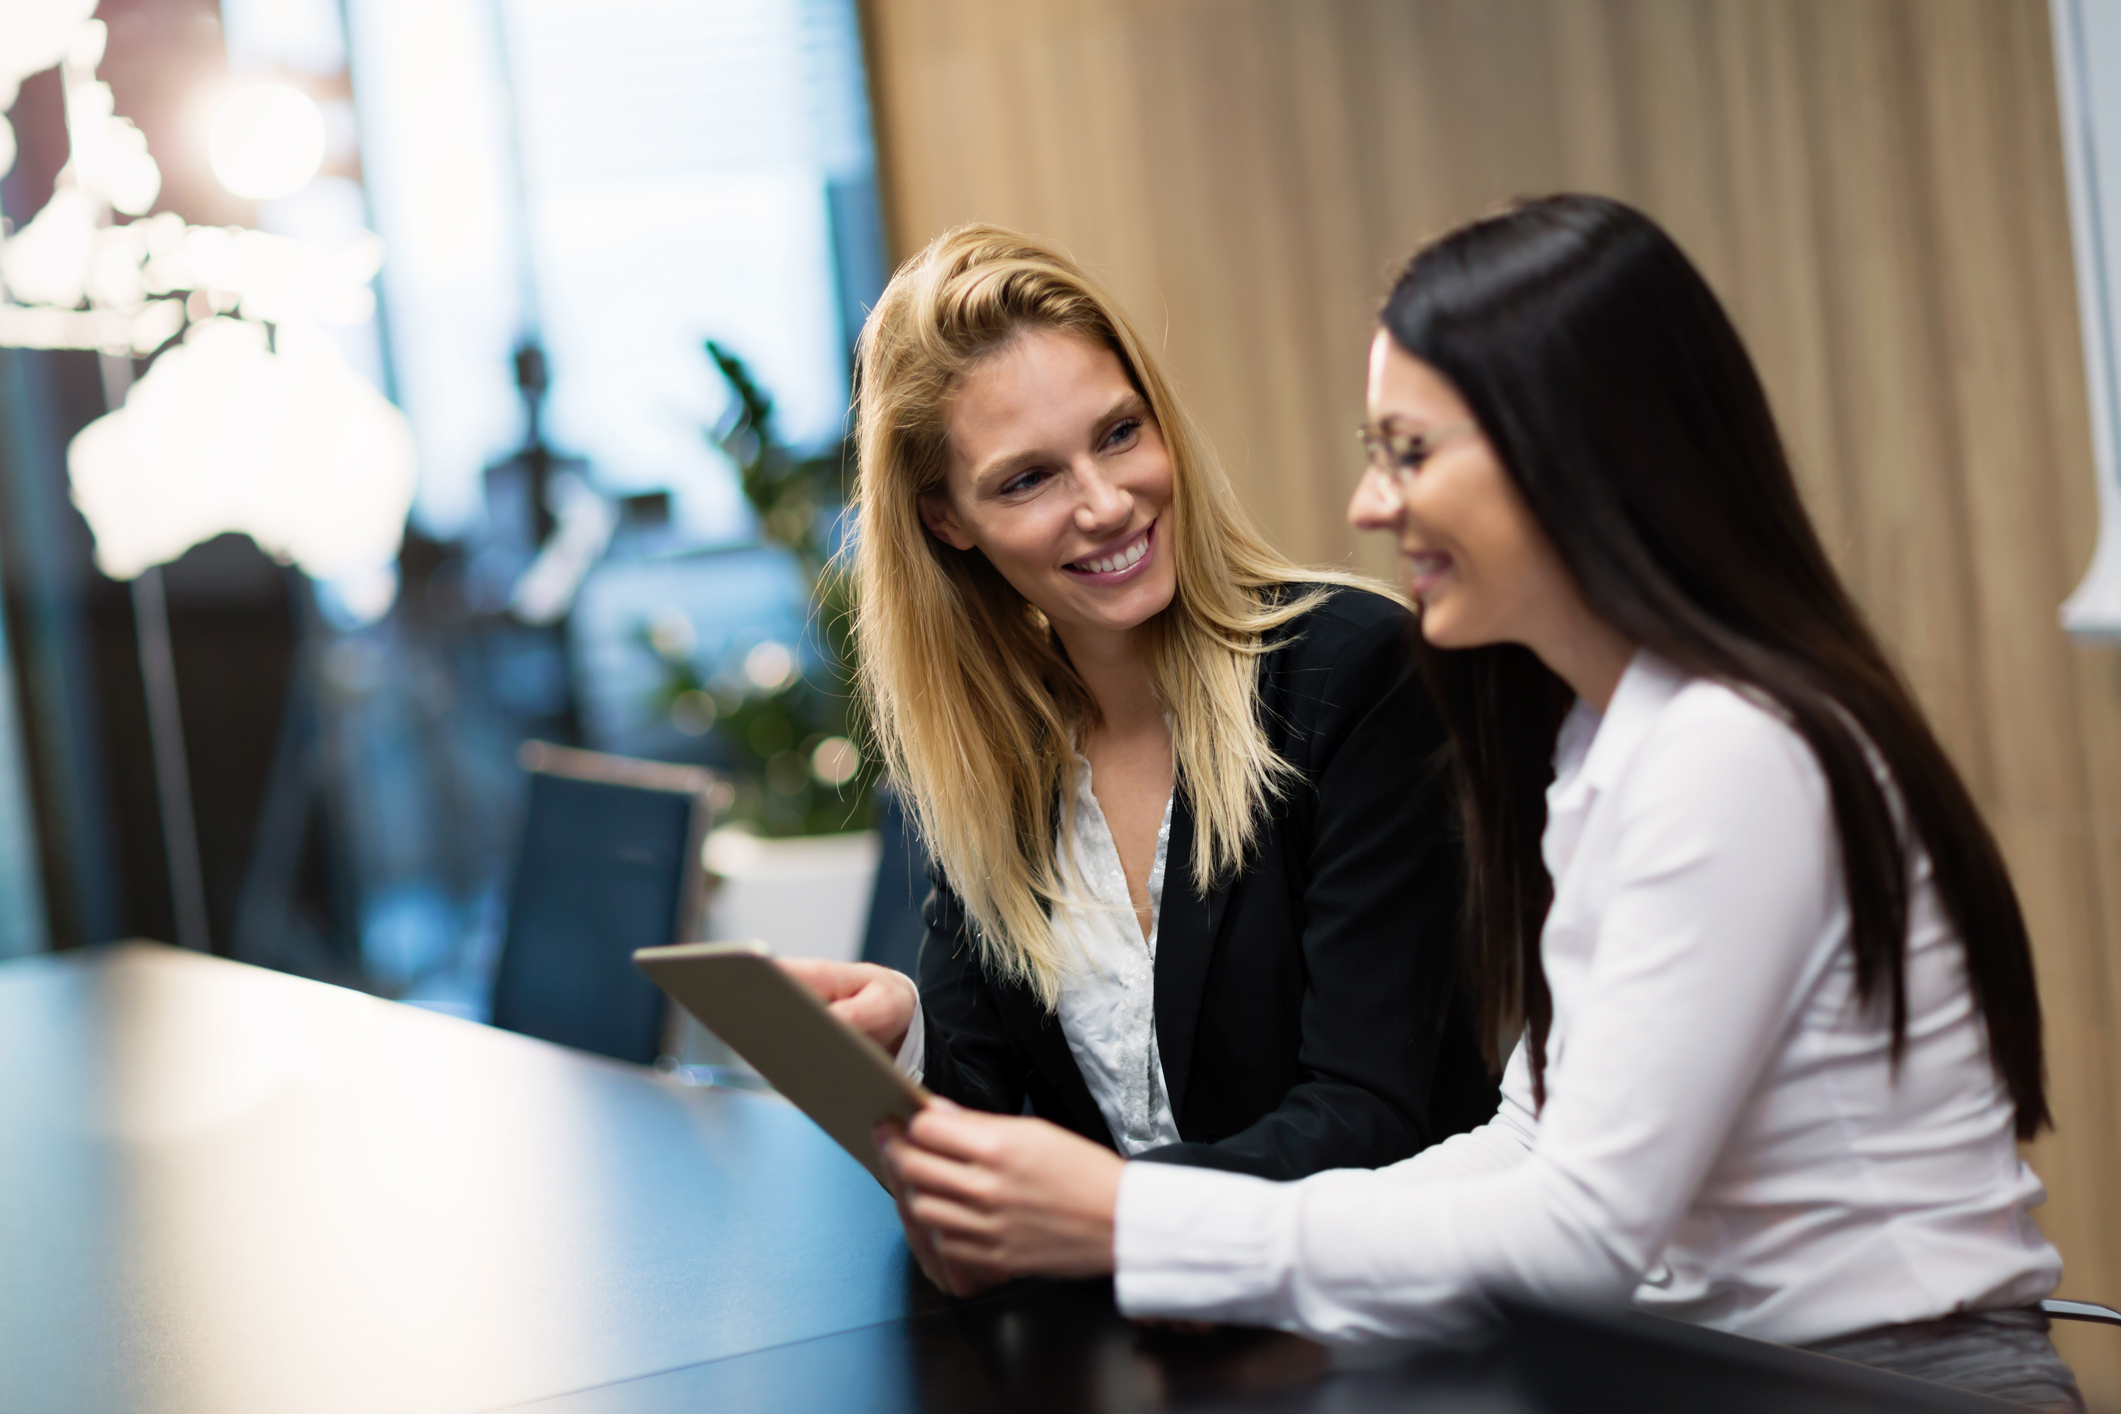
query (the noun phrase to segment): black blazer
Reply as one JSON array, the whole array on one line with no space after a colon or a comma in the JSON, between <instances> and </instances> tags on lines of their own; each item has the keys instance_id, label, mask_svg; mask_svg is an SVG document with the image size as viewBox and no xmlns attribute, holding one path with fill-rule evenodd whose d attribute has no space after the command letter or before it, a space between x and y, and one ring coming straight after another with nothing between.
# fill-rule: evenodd
<instances>
[{"instance_id":1,"label":"black blazer","mask_svg":"<svg viewBox=\"0 0 2121 1414\"><path fill-rule=\"evenodd\" d=\"M1271 744L1302 778L1268 813L1245 870L1201 890L1193 874L1194 818L1182 788L1173 806L1154 972L1157 1037L1179 1142L1139 1156L1287 1179L1334 1167L1382 1167L1492 1115L1497 1092L1478 1056L1460 990L1455 933L1461 874L1439 722L1413 663L1411 615L1381 595L1340 587L1320 606L1283 627L1259 668L1259 714ZM989 977L959 897L933 866L918 969L925 1021L925 1083L935 1092L979 1110L1039 1115L1112 1148L1113 1140L1055 1018L1026 986Z\"/></svg>"}]
</instances>

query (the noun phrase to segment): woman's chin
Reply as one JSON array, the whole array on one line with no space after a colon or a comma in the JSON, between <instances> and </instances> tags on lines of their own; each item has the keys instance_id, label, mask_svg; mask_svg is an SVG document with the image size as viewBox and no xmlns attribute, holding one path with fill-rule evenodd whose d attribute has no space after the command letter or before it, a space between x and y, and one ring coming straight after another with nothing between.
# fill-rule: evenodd
<instances>
[{"instance_id":1,"label":"woman's chin","mask_svg":"<svg viewBox=\"0 0 2121 1414\"><path fill-rule=\"evenodd\" d=\"M1167 599L1162 602L1131 606L1122 611L1097 617L1095 627L1103 632L1130 633L1142 628L1169 606Z\"/></svg>"},{"instance_id":2,"label":"woman's chin","mask_svg":"<svg viewBox=\"0 0 2121 1414\"><path fill-rule=\"evenodd\" d=\"M1152 575L1125 587L1126 592L1117 594L1104 593L1087 596L1073 596L1078 602L1069 606L1067 617L1072 623L1100 632L1129 632L1143 625L1170 606L1175 596L1175 577L1167 573L1157 574L1152 571ZM1048 610L1049 619L1056 617Z\"/></svg>"},{"instance_id":3,"label":"woman's chin","mask_svg":"<svg viewBox=\"0 0 2121 1414\"><path fill-rule=\"evenodd\" d=\"M1483 646L1488 640L1476 634L1467 633L1459 617L1451 612L1450 607L1425 602L1420 609L1419 623L1423 638L1434 649L1455 650Z\"/></svg>"}]
</instances>

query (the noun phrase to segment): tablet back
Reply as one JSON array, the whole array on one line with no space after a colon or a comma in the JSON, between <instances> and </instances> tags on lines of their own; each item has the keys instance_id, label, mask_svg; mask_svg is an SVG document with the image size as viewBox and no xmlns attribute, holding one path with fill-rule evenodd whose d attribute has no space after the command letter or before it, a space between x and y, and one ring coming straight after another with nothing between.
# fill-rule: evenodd
<instances>
[{"instance_id":1,"label":"tablet back","mask_svg":"<svg viewBox=\"0 0 2121 1414\"><path fill-rule=\"evenodd\" d=\"M874 1042L837 1021L812 994L780 970L763 945L754 943L696 943L636 950L634 960L661 988L747 1061L774 1087L884 1183L883 1169L870 1135L886 1118L909 1119L927 1102L927 1092L902 1074Z\"/></svg>"}]
</instances>

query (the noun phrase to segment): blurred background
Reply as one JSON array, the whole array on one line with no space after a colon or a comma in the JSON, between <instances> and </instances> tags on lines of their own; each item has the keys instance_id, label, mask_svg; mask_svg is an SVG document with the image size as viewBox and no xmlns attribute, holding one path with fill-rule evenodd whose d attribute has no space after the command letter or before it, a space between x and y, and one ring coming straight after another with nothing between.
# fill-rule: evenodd
<instances>
[{"instance_id":1,"label":"blurred background","mask_svg":"<svg viewBox=\"0 0 2121 1414\"><path fill-rule=\"evenodd\" d=\"M14 952L144 934L483 1018L522 824L526 739L710 768L714 816L753 837L848 836L797 871L852 892L820 947L849 950L874 853L865 772L850 736L831 615L812 600L839 532L850 347L886 272L860 28L850 0L595 4L570 0L24 0L0 26L0 68L19 70L0 268L10 295L0 332L0 469L10 668L4 946Z\"/></svg>"},{"instance_id":2,"label":"blurred background","mask_svg":"<svg viewBox=\"0 0 2121 1414\"><path fill-rule=\"evenodd\" d=\"M1386 569L1385 549L1346 530L1367 331L1377 299L1417 241L1518 195L1583 188L1636 202L1674 230L1728 303L1763 369L1815 519L1912 679L2003 841L2030 916L2045 990L2059 1130L2033 1147L2073 1294L2113 1302L2121 1282L2121 692L2121 520L2113 341L2121 202L2121 14L2111 0L646 0L47 0L0 16L0 97L13 85L0 191L0 547L8 692L0 693L0 955L146 935L487 1019L526 841L529 740L681 768L713 813L711 936L763 936L785 951L852 956L904 921L913 872L847 707L839 591L823 568L840 541L850 346L892 263L959 221L1002 221L1058 240L1107 281L1161 348L1253 512L1297 558ZM2096 1398L2121 1407L2121 1345L2072 1330L2060 1336Z\"/></svg>"}]
</instances>

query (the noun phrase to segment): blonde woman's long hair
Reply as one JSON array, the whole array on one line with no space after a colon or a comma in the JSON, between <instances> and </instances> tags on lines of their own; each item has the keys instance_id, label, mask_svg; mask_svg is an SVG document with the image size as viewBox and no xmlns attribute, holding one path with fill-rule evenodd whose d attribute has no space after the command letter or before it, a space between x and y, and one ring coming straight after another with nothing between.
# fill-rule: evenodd
<instances>
[{"instance_id":1,"label":"blonde woman's long hair","mask_svg":"<svg viewBox=\"0 0 2121 1414\"><path fill-rule=\"evenodd\" d=\"M1346 573L1300 569L1273 550L1238 507L1224 472L1126 317L1066 255L1032 238L990 225L950 230L898 270L866 322L859 344L856 394L859 448L854 559L857 681L877 753L926 845L964 903L990 970L1028 985L1052 1008L1070 963L1050 925L1050 906L1070 897L1054 862L1064 788L1081 737L1096 724L1097 706L1044 620L976 550L958 551L933 538L919 518L918 499L945 487L947 403L972 367L1026 331L1044 329L1072 332L1113 351L1148 406L1172 460L1173 494L1164 532L1177 573L1173 602L1152 621L1152 679L1171 721L1176 779L1195 813L1193 872L1202 885L1243 868L1267 803L1287 788L1296 771L1272 750L1256 712L1257 666L1270 631L1314 607L1325 583L1365 583Z\"/></svg>"}]
</instances>

